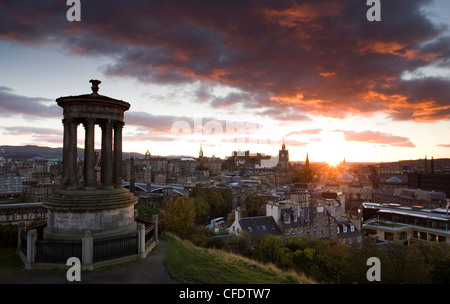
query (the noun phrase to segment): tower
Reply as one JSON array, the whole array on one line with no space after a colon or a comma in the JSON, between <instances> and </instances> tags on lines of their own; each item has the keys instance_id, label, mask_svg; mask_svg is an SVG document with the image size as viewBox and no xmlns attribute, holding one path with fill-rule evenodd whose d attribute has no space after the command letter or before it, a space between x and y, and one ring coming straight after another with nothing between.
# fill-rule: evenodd
<instances>
[{"instance_id":1,"label":"tower","mask_svg":"<svg viewBox=\"0 0 450 304\"><path fill-rule=\"evenodd\" d=\"M203 158L203 155L202 144L200 145L199 158Z\"/></svg>"},{"instance_id":2,"label":"tower","mask_svg":"<svg viewBox=\"0 0 450 304\"><path fill-rule=\"evenodd\" d=\"M280 149L279 152L279 160L278 164L281 164L282 167L287 167L287 165L289 161L289 152L286 148L285 143L283 142L281 151Z\"/></svg>"},{"instance_id":3,"label":"tower","mask_svg":"<svg viewBox=\"0 0 450 304\"><path fill-rule=\"evenodd\" d=\"M78 239L87 231L91 232L93 236L106 236L120 234L135 231L137 226L134 217L134 207L138 199L122 186L122 131L124 124L124 112L131 108L129 103L104 96L98 94L98 86L101 82L97 80L91 80L93 93L84 95L61 97L56 100L57 104L63 108L63 176L61 188L50 196L44 206L48 211L48 217L47 226L44 232L44 238L53 239ZM83 125L85 132L84 155L84 170L80 178L77 174L77 129L79 125ZM97 159L94 144L95 128L97 124L101 129L100 178L96 179L96 165Z\"/></svg>"},{"instance_id":4,"label":"tower","mask_svg":"<svg viewBox=\"0 0 450 304\"><path fill-rule=\"evenodd\" d=\"M304 182L311 182L313 178L313 172L310 166L309 158L309 154L307 153L304 169L303 167L303 170L305 178Z\"/></svg>"},{"instance_id":5,"label":"tower","mask_svg":"<svg viewBox=\"0 0 450 304\"><path fill-rule=\"evenodd\" d=\"M292 182L292 174L291 169L289 165L289 152L286 148L284 141L283 142L282 147L279 151L278 159L278 163L276 167L274 168L274 172L275 184L278 185L282 185L291 184Z\"/></svg>"},{"instance_id":6,"label":"tower","mask_svg":"<svg viewBox=\"0 0 450 304\"><path fill-rule=\"evenodd\" d=\"M147 149L147 152L145 154L145 159L150 159L151 155L151 152L150 154L149 149Z\"/></svg>"}]
</instances>

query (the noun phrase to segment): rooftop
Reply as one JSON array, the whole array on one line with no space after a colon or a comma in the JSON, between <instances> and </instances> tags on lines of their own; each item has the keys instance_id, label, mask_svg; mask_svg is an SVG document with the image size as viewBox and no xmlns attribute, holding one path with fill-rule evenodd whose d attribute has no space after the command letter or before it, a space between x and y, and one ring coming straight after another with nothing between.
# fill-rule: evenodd
<instances>
[{"instance_id":1,"label":"rooftop","mask_svg":"<svg viewBox=\"0 0 450 304\"><path fill-rule=\"evenodd\" d=\"M367 203L363 203L364 208L374 209L378 209L381 213L390 213L395 214L412 216L427 219L441 220L450 221L450 216L446 209L440 208L431 209L425 208L418 206L403 206L396 204L387 204L369 203L365 202Z\"/></svg>"},{"instance_id":2,"label":"rooftop","mask_svg":"<svg viewBox=\"0 0 450 304\"><path fill-rule=\"evenodd\" d=\"M271 216L258 216L256 217L250 217L242 218L238 221L242 229L250 233L251 238L255 238L261 237L269 234L276 235L282 235L273 217Z\"/></svg>"}]
</instances>

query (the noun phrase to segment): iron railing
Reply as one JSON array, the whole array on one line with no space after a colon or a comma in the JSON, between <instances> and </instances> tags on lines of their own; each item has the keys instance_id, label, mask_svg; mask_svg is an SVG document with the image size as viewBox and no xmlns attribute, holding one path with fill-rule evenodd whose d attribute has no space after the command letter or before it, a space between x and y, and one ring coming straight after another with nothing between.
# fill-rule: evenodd
<instances>
[{"instance_id":1,"label":"iron railing","mask_svg":"<svg viewBox=\"0 0 450 304\"><path fill-rule=\"evenodd\" d=\"M138 236L136 232L129 233L115 236L110 236L100 237L94 238L93 243L93 261L94 263L123 257L138 254Z\"/></svg>"},{"instance_id":2,"label":"iron railing","mask_svg":"<svg viewBox=\"0 0 450 304\"><path fill-rule=\"evenodd\" d=\"M82 240L69 240L53 239L44 240L36 241L36 250L35 263L44 263L65 264L69 257L78 257L81 261L82 253Z\"/></svg>"}]
</instances>

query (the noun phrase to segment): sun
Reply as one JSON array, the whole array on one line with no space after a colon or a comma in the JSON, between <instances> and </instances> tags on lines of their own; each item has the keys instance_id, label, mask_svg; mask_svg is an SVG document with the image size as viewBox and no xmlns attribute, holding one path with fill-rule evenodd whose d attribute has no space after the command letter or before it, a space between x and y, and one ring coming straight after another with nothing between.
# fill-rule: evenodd
<instances>
[{"instance_id":1,"label":"sun","mask_svg":"<svg viewBox=\"0 0 450 304\"><path fill-rule=\"evenodd\" d=\"M327 164L332 167L337 167L339 165L340 161L336 160L329 160L331 161L327 161Z\"/></svg>"}]
</instances>

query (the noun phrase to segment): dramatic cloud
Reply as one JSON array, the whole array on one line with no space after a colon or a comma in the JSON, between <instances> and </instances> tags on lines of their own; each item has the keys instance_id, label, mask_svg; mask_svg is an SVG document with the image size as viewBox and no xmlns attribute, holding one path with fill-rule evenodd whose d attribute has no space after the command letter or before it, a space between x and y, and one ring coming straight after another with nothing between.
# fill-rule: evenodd
<instances>
[{"instance_id":1,"label":"dramatic cloud","mask_svg":"<svg viewBox=\"0 0 450 304\"><path fill-rule=\"evenodd\" d=\"M125 124L132 126L137 126L140 130L144 130L150 132L154 132L166 134L166 133L170 133L175 122L180 121L185 121L190 122L193 120L185 117L180 117L168 115L155 115L144 112L131 112L133 111L125 113Z\"/></svg>"},{"instance_id":2,"label":"dramatic cloud","mask_svg":"<svg viewBox=\"0 0 450 304\"><path fill-rule=\"evenodd\" d=\"M36 134L43 135L51 135L62 136L62 127L61 130L46 128L25 127L23 126L17 126L15 127L4 127L2 128L6 131L5 134L12 135L38 135Z\"/></svg>"},{"instance_id":3,"label":"dramatic cloud","mask_svg":"<svg viewBox=\"0 0 450 304\"><path fill-rule=\"evenodd\" d=\"M49 128L34 127L24 126L15 126L13 127L3 127L4 132L3 133L4 135L15 136L29 136L32 142L41 145L50 144L48 143L62 145L63 139L63 132L61 127L61 130Z\"/></svg>"},{"instance_id":4,"label":"dramatic cloud","mask_svg":"<svg viewBox=\"0 0 450 304\"><path fill-rule=\"evenodd\" d=\"M44 98L30 97L18 95L14 94L12 89L2 86L0 88L0 117L21 116L29 118L56 118L62 116L62 109L55 104L49 104L50 101L55 101L48 99Z\"/></svg>"},{"instance_id":5,"label":"dramatic cloud","mask_svg":"<svg viewBox=\"0 0 450 304\"><path fill-rule=\"evenodd\" d=\"M322 132L322 129L320 128L316 128L318 129L309 129L298 131L294 131L290 132L285 136L288 137L294 135L310 135L317 134Z\"/></svg>"},{"instance_id":6,"label":"dramatic cloud","mask_svg":"<svg viewBox=\"0 0 450 304\"><path fill-rule=\"evenodd\" d=\"M406 71L411 73L431 65L445 67L450 66L449 38L443 25L433 23L423 11L423 7L430 4L431 0L396 0L382 1L382 22L367 22L367 1L355 0L340 1L320 0L294 1L240 1L176 0L151 2L138 0L127 3L118 0L104 1L86 1L82 3L82 21L70 23L65 19L67 8L64 1L23 1L3 0L0 15L0 38L27 44L44 44L59 45L73 54L89 56L108 56L111 60L101 69L107 76L132 77L144 83L179 84L206 82L233 88L237 91L220 98L202 87L193 101L206 103L218 109L239 106L249 109L258 109L257 114L283 121L309 120L313 114L342 119L354 114L370 116L379 111L394 120L433 121L450 119L450 79L433 77L407 80L402 77ZM15 114L14 106L2 102L2 107ZM38 112L43 105L34 99ZM2 90L1 94L11 94Z\"/></svg>"},{"instance_id":7,"label":"dramatic cloud","mask_svg":"<svg viewBox=\"0 0 450 304\"><path fill-rule=\"evenodd\" d=\"M352 131L336 130L336 132L343 132L345 140L350 141L365 142L375 144L386 145L400 147L406 147L411 148L416 147L409 138L404 137L400 136L396 136L391 134L379 132L370 131L366 131L360 132Z\"/></svg>"},{"instance_id":8,"label":"dramatic cloud","mask_svg":"<svg viewBox=\"0 0 450 304\"><path fill-rule=\"evenodd\" d=\"M62 136L62 128L61 130L48 128L30 127L26 126L17 126L13 127L4 127L2 128L6 131L5 133L9 135L33 135L37 134L42 135L53 135Z\"/></svg>"}]
</instances>

